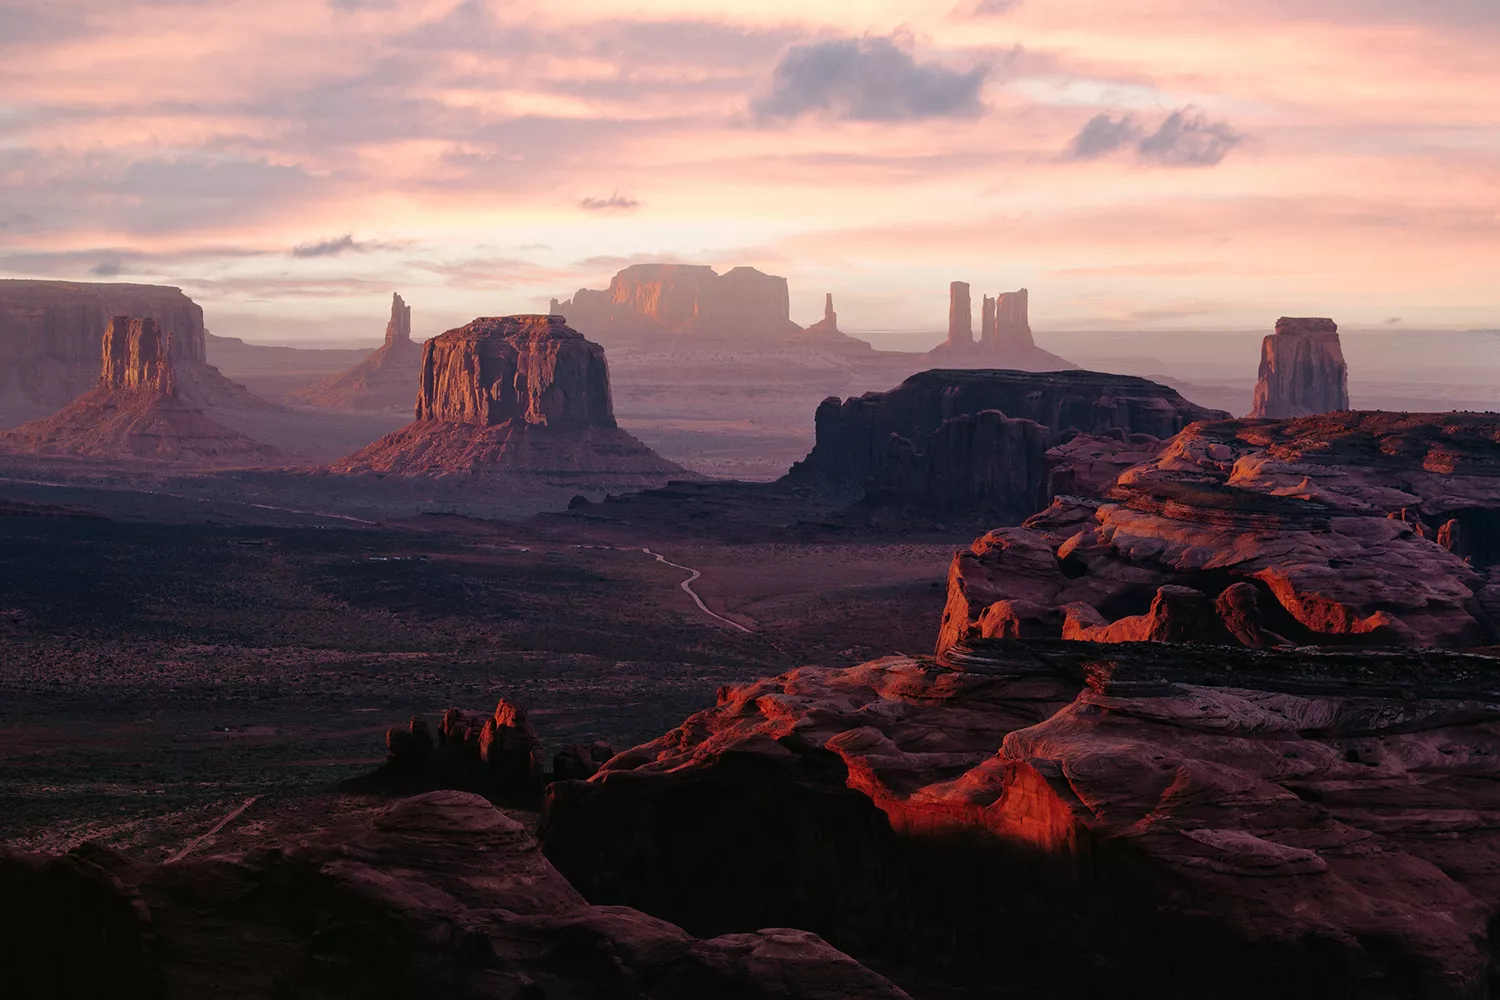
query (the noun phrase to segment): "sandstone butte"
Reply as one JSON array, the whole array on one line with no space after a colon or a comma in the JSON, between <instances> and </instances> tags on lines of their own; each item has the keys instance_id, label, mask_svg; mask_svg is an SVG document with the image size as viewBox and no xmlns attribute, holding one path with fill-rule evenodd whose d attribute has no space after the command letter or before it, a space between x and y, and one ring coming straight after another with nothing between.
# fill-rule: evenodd
<instances>
[{"instance_id":1,"label":"sandstone butte","mask_svg":"<svg viewBox=\"0 0 1500 1000\"><path fill-rule=\"evenodd\" d=\"M602 485L658 485L683 472L616 425L613 413L608 370L603 349L566 325L561 316L520 315L500 318L480 318L425 343L413 422L334 464L334 471L344 473L389 473L424 476L499 472L533 475Z\"/></svg>"},{"instance_id":2,"label":"sandstone butte","mask_svg":"<svg viewBox=\"0 0 1500 1000\"><path fill-rule=\"evenodd\" d=\"M905 993L808 932L779 928L698 939L670 923L629 908L591 905L547 862L528 830L478 795L441 790L331 818L317 830L271 827L241 852L155 864L139 862L91 842L59 857L0 851L0 886L7 903L0 915L0 971L9 997L126 997L138 1000L201 997L247 1000L271 997L442 997L451 1000L494 998L690 1000L727 996L753 1000L910 1000Z\"/></svg>"},{"instance_id":3,"label":"sandstone butte","mask_svg":"<svg viewBox=\"0 0 1500 1000\"><path fill-rule=\"evenodd\" d=\"M817 347L821 347L839 351L867 352L873 350L870 344L842 332L838 326L836 313L834 309L832 293L826 293L823 318L805 329L798 342Z\"/></svg>"},{"instance_id":4,"label":"sandstone butte","mask_svg":"<svg viewBox=\"0 0 1500 1000\"><path fill-rule=\"evenodd\" d=\"M1399 414L1346 411L1282 421L1241 420L1196 424L1168 442L1159 455L1126 471L1098 498L1064 496L1020 526L995 529L953 560L939 652L976 637L1020 637L1238 642L1252 646L1319 643L1464 647L1498 642L1500 629L1500 417L1489 414Z\"/></svg>"},{"instance_id":5,"label":"sandstone butte","mask_svg":"<svg viewBox=\"0 0 1500 1000\"><path fill-rule=\"evenodd\" d=\"M981 296L981 336L977 343L974 338L970 284L955 280L950 286L948 333L946 341L928 353L927 357L939 367L1000 368L1039 372L1049 372L1076 369L1076 365L1036 346L1029 320L1029 293L1027 289L999 294L995 297Z\"/></svg>"},{"instance_id":6,"label":"sandstone butte","mask_svg":"<svg viewBox=\"0 0 1500 1000\"><path fill-rule=\"evenodd\" d=\"M245 393L206 364L185 359L192 353L176 349L176 336L165 333L154 318L112 317L102 339L102 367L96 367L97 385L52 416L0 433L0 449L14 453L99 459L150 460L203 467L264 465L279 460L275 449L212 420L194 399L194 392L216 394L222 383Z\"/></svg>"},{"instance_id":7,"label":"sandstone butte","mask_svg":"<svg viewBox=\"0 0 1500 1000\"><path fill-rule=\"evenodd\" d=\"M1324 318L1283 318L1276 321L1276 333L1264 337L1258 377L1249 416L1273 418L1296 417L1349 409L1347 366L1342 353L1337 326L1333 320Z\"/></svg>"},{"instance_id":8,"label":"sandstone butte","mask_svg":"<svg viewBox=\"0 0 1500 1000\"><path fill-rule=\"evenodd\" d=\"M286 399L287 403L342 410L381 411L411 407L422 366L423 348L411 339L411 310L398 293L393 293L391 313L386 329L384 343L366 358L346 371L292 393Z\"/></svg>"},{"instance_id":9,"label":"sandstone butte","mask_svg":"<svg viewBox=\"0 0 1500 1000\"><path fill-rule=\"evenodd\" d=\"M1137 377L1077 371L1034 373L1003 370L936 369L913 376L894 389L842 400L830 396L816 410L814 448L789 473L788 480L864 489L870 502L908 504L930 512L959 508L1021 518L1045 508L1056 493L1096 493L1108 488L1120 472L1157 454L1162 442L1195 421L1223 419L1229 414L1196 406L1168 387Z\"/></svg>"},{"instance_id":10,"label":"sandstone butte","mask_svg":"<svg viewBox=\"0 0 1500 1000\"><path fill-rule=\"evenodd\" d=\"M616 273L607 290L579 289L569 301L552 300L550 312L565 317L568 323L591 337L647 345L691 346L696 344L750 348L780 345L810 344L824 348L866 350L870 345L837 331L829 300L824 321L805 332L790 319L790 298L787 280L749 267L736 267L720 275L707 265L666 264L638 264Z\"/></svg>"},{"instance_id":11,"label":"sandstone butte","mask_svg":"<svg viewBox=\"0 0 1500 1000\"><path fill-rule=\"evenodd\" d=\"M89 283L0 279L0 428L50 415L90 389L99 377L99 341L112 317L122 315L153 319L170 334L174 362L201 363L205 358L203 310L177 288L123 283Z\"/></svg>"}]
</instances>

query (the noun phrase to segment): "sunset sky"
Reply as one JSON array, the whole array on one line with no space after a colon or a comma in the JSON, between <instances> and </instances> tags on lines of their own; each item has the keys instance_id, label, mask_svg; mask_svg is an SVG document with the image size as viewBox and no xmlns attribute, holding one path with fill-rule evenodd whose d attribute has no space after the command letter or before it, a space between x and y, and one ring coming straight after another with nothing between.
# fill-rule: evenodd
<instances>
[{"instance_id":1,"label":"sunset sky","mask_svg":"<svg viewBox=\"0 0 1500 1000\"><path fill-rule=\"evenodd\" d=\"M888 0L877 2L618 0L0 0L0 276L176 283L204 305L213 331L280 343L377 339L393 289L412 303L415 332L427 336L479 314L535 311L640 259L753 265L790 279L794 320L812 323L831 290L846 331L936 331L945 324L947 282L963 278L985 293L1029 286L1036 329L1266 328L1281 314L1331 315L1347 326L1500 327L1500 2L1492 0Z\"/></svg>"}]
</instances>

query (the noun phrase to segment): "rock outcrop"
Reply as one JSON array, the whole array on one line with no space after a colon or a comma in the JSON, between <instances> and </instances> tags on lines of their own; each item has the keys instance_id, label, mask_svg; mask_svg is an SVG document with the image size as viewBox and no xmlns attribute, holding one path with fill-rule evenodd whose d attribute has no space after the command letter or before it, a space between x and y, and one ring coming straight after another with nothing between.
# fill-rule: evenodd
<instances>
[{"instance_id":1,"label":"rock outcrop","mask_svg":"<svg viewBox=\"0 0 1500 1000\"><path fill-rule=\"evenodd\" d=\"M683 342L708 341L748 344L792 338L802 332L790 319L790 298L786 278L765 274L752 267L736 267L721 275L707 265L639 264L617 272L606 291L580 289L571 300L553 303L552 312L564 317L571 326L600 339L653 340L664 337L681 338Z\"/></svg>"},{"instance_id":2,"label":"rock outcrop","mask_svg":"<svg viewBox=\"0 0 1500 1000\"><path fill-rule=\"evenodd\" d=\"M999 980L1015 995L1181 998L1484 997L1500 906L1500 830L1489 818L1500 804L1500 660L1454 653L1274 651L1150 644L1114 645L1010 640L958 646L943 661L897 656L846 669L809 667L721 692L718 703L657 740L616 756L590 780L551 785L541 835L547 857L594 903L633 905L699 933L720 933L780 922L814 930L857 957L878 958L897 980L942 981L954 996L991 996Z\"/></svg>"},{"instance_id":3,"label":"rock outcrop","mask_svg":"<svg viewBox=\"0 0 1500 1000\"><path fill-rule=\"evenodd\" d=\"M973 338L969 285L963 282L953 282L950 289L949 331L947 340L927 354L933 365L942 367L1001 368L1043 372L1077 369L1076 365L1036 346L1029 322L1029 292L1025 289L982 298L981 335L977 344Z\"/></svg>"},{"instance_id":4,"label":"rock outcrop","mask_svg":"<svg viewBox=\"0 0 1500 1000\"><path fill-rule=\"evenodd\" d=\"M1342 353L1337 326L1333 320L1324 318L1283 318L1277 320L1275 333L1264 338L1258 377L1249 416L1271 418L1298 417L1349 409L1347 367Z\"/></svg>"},{"instance_id":5,"label":"rock outcrop","mask_svg":"<svg viewBox=\"0 0 1500 1000\"><path fill-rule=\"evenodd\" d=\"M973 345L972 308L969 283L954 280L950 285L950 296L947 343L950 347L961 348Z\"/></svg>"},{"instance_id":6,"label":"rock outcrop","mask_svg":"<svg viewBox=\"0 0 1500 1000\"><path fill-rule=\"evenodd\" d=\"M603 349L566 325L560 316L525 315L500 318L482 318L428 341L424 347L414 422L335 464L334 471L436 475L497 472L520 473L612 485L660 485L682 469L660 457L617 426L613 415L608 370Z\"/></svg>"},{"instance_id":7,"label":"rock outcrop","mask_svg":"<svg viewBox=\"0 0 1500 1000\"><path fill-rule=\"evenodd\" d=\"M17 280L0 280L0 428L50 415L91 388L99 376L99 343L112 317L120 315L154 319L170 336L174 362L204 362L204 325L202 309L177 288L147 285Z\"/></svg>"},{"instance_id":8,"label":"rock outcrop","mask_svg":"<svg viewBox=\"0 0 1500 1000\"><path fill-rule=\"evenodd\" d=\"M871 499L934 507L954 506L1024 515L1041 510L1051 499L1055 481L1074 489L1099 477L1097 470L1068 478L1076 456L1080 468L1089 469L1084 455L1097 462L1105 453L1123 452L1140 461L1158 438L1170 437L1194 421L1222 419L1228 414L1195 406L1171 389L1136 377L1084 372L1032 374L1013 371L935 370L913 376L891 391L842 400L832 396L817 408L815 448L788 474L791 480L813 479L866 489ZM1082 433L1090 435L1095 447L1050 453Z\"/></svg>"},{"instance_id":9,"label":"rock outcrop","mask_svg":"<svg viewBox=\"0 0 1500 1000\"><path fill-rule=\"evenodd\" d=\"M48 418L0 433L0 450L31 455L66 456L103 460L146 460L202 466L255 466L279 461L279 454L272 448L212 419L192 396L192 390L204 388L203 370L223 381L216 371L202 362L178 361L174 338L164 332L155 319L118 316L111 320L102 337L102 361L95 388ZM181 373L189 374L185 388Z\"/></svg>"},{"instance_id":10,"label":"rock outcrop","mask_svg":"<svg viewBox=\"0 0 1500 1000\"><path fill-rule=\"evenodd\" d=\"M823 319L806 328L802 342L810 346L823 348L838 352L867 352L873 350L869 343L844 333L838 327L836 314L834 310L832 293L826 293Z\"/></svg>"},{"instance_id":11,"label":"rock outcrop","mask_svg":"<svg viewBox=\"0 0 1500 1000\"><path fill-rule=\"evenodd\" d=\"M331 818L320 829L274 828L237 854L146 865L92 843L55 857L0 852L0 886L7 903L0 915L0 972L10 996L126 998L141 1000L212 996L234 1000L276 997L418 997L583 1000L610 997L674 1000L721 995L759 1000L825 1000L832 997L897 1000L907 994L806 931L770 929L699 940L667 922L627 908L590 906L547 861L524 826L471 793L439 791Z\"/></svg>"},{"instance_id":12,"label":"rock outcrop","mask_svg":"<svg viewBox=\"0 0 1500 1000\"><path fill-rule=\"evenodd\" d=\"M1015 603L1025 601L1030 635L1066 637L1070 619L1076 634L1104 640L1139 639L1137 619L1166 587L1190 587L1216 602L1223 625L1249 646L1271 642L1469 647L1500 638L1500 416L1475 414L1396 414L1345 412L1278 422L1247 420L1197 424L1179 435L1151 460L1124 471L1099 500L1064 496L1020 527L997 529L955 558L949 577L949 599L938 647L940 651L971 639L1010 634ZM1216 641L1220 625L1206 618L1197 640ZM1242 623L1259 615L1265 630L1249 629Z\"/></svg>"},{"instance_id":13,"label":"rock outcrop","mask_svg":"<svg viewBox=\"0 0 1500 1000\"><path fill-rule=\"evenodd\" d=\"M293 404L344 410L381 411L409 408L415 395L422 367L423 347L411 340L411 309L396 292L393 296L391 312L383 345L350 369L287 395L286 401Z\"/></svg>"}]
</instances>

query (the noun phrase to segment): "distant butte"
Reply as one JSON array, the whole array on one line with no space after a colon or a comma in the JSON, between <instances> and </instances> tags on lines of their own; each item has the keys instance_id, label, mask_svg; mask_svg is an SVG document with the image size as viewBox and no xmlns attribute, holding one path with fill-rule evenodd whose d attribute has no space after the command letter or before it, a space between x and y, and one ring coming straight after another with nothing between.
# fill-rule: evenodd
<instances>
[{"instance_id":1,"label":"distant butte","mask_svg":"<svg viewBox=\"0 0 1500 1000\"><path fill-rule=\"evenodd\" d=\"M949 322L947 341L927 353L927 359L936 367L996 368L1038 372L1059 371L1078 368L1073 363L1040 348L1035 343L1029 320L1029 291L1024 289L981 298L981 338L976 344L973 334L972 307L969 283L955 281L950 284Z\"/></svg>"},{"instance_id":2,"label":"distant butte","mask_svg":"<svg viewBox=\"0 0 1500 1000\"><path fill-rule=\"evenodd\" d=\"M1249 416L1279 418L1298 417L1349 409L1347 366L1342 353L1337 326L1333 320L1325 318L1283 318L1277 320L1275 333L1264 337L1258 379Z\"/></svg>"},{"instance_id":3,"label":"distant butte","mask_svg":"<svg viewBox=\"0 0 1500 1000\"><path fill-rule=\"evenodd\" d=\"M427 476L495 472L520 473L608 485L659 485L684 471L618 427L613 414L608 369L603 349L566 325L561 316L521 315L498 318L481 318L427 342L423 350L414 422L333 465L337 473L369 472Z\"/></svg>"}]
</instances>

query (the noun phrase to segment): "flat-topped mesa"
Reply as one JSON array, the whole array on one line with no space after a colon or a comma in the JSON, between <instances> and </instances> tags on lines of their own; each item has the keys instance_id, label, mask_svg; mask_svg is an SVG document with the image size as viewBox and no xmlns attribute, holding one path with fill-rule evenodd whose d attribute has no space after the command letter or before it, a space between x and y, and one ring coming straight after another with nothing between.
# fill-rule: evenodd
<instances>
[{"instance_id":1,"label":"flat-topped mesa","mask_svg":"<svg viewBox=\"0 0 1500 1000\"><path fill-rule=\"evenodd\" d=\"M1029 321L1029 291L1023 288L1013 292L1001 293L995 299L995 320L994 341L1002 350L1015 348L1034 349L1035 343Z\"/></svg>"},{"instance_id":2,"label":"flat-topped mesa","mask_svg":"<svg viewBox=\"0 0 1500 1000\"><path fill-rule=\"evenodd\" d=\"M892 390L842 400L831 396L817 408L815 448L788 473L791 478L813 478L845 487L863 488L885 497L932 505L975 504L1022 513L1032 513L1049 500L1047 451L1079 433L1110 437L1120 446L1167 438L1196 421L1226 419L1229 414L1195 405L1170 388L1142 378L1082 371L1037 373L1003 370L938 369L914 375Z\"/></svg>"},{"instance_id":3,"label":"flat-topped mesa","mask_svg":"<svg viewBox=\"0 0 1500 1000\"><path fill-rule=\"evenodd\" d=\"M169 335L165 337L155 319L117 316L111 319L102 340L102 366L100 384L111 389L142 390L168 395L175 394Z\"/></svg>"},{"instance_id":4,"label":"flat-topped mesa","mask_svg":"<svg viewBox=\"0 0 1500 1000\"><path fill-rule=\"evenodd\" d=\"M480 318L428 341L423 347L415 420L333 465L333 472L437 476L460 474L520 474L553 486L612 492L661 486L684 471L617 426L612 409L608 370L603 348L574 330L557 314Z\"/></svg>"},{"instance_id":5,"label":"flat-topped mesa","mask_svg":"<svg viewBox=\"0 0 1500 1000\"><path fill-rule=\"evenodd\" d=\"M1336 322L1327 318L1283 318L1277 320L1275 333L1264 337L1258 379L1254 392L1250 417L1290 418L1349 409L1347 366L1343 357Z\"/></svg>"},{"instance_id":6,"label":"flat-topped mesa","mask_svg":"<svg viewBox=\"0 0 1500 1000\"><path fill-rule=\"evenodd\" d=\"M710 266L656 263L634 265L616 273L607 290L580 289L568 302L551 301L550 311L591 336L640 336L687 335L702 339L773 340L800 334L801 328L790 320L790 296L786 279L748 267L736 267L721 275Z\"/></svg>"},{"instance_id":7,"label":"flat-topped mesa","mask_svg":"<svg viewBox=\"0 0 1500 1000\"><path fill-rule=\"evenodd\" d=\"M967 282L955 281L950 284L950 302L947 344L951 346L965 346L974 344L970 287Z\"/></svg>"},{"instance_id":8,"label":"flat-topped mesa","mask_svg":"<svg viewBox=\"0 0 1500 1000\"><path fill-rule=\"evenodd\" d=\"M385 333L385 345L390 346L399 343L403 344L411 342L411 308L404 301L399 293L393 293L391 313Z\"/></svg>"},{"instance_id":9,"label":"flat-topped mesa","mask_svg":"<svg viewBox=\"0 0 1500 1000\"><path fill-rule=\"evenodd\" d=\"M569 327L561 316L519 315L497 318L482 318L428 341L424 349L415 415L416 420L495 426L511 421L554 428L615 427L607 366L603 348Z\"/></svg>"}]
</instances>

